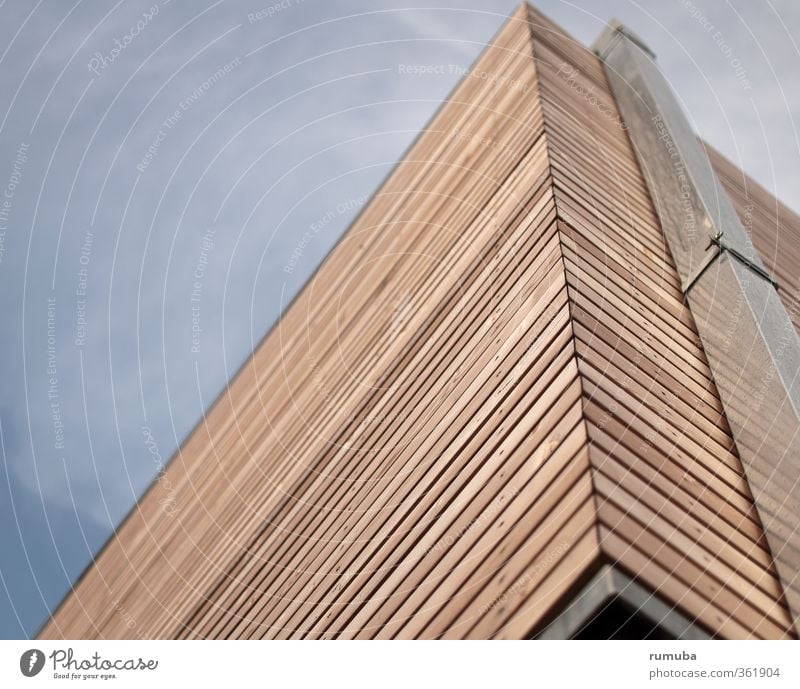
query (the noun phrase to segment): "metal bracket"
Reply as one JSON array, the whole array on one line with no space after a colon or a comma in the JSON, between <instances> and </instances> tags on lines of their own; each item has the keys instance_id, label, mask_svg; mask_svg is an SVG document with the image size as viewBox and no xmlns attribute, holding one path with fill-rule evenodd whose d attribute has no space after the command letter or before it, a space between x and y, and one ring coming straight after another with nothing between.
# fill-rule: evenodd
<instances>
[{"instance_id":1,"label":"metal bracket","mask_svg":"<svg viewBox=\"0 0 800 689\"><path fill-rule=\"evenodd\" d=\"M733 247L729 246L722 241L723 232L721 231L709 236L709 243L705 250L711 249L713 245L718 250L705 261L690 279L683 290L684 295L687 295L697 281L714 262L718 258L727 252L730 256L771 284L776 290L780 289L778 282L764 269L750 260Z\"/></svg>"},{"instance_id":2,"label":"metal bracket","mask_svg":"<svg viewBox=\"0 0 800 689\"><path fill-rule=\"evenodd\" d=\"M608 35L605 40L600 39L597 41L603 45L602 49L595 49L594 52L601 60L605 61L606 56L611 52L615 43L623 38L626 38L636 45L652 59L656 60L656 55L642 39L618 20L612 20L603 31Z\"/></svg>"},{"instance_id":3,"label":"metal bracket","mask_svg":"<svg viewBox=\"0 0 800 689\"><path fill-rule=\"evenodd\" d=\"M800 633L800 529L796 528L800 501L796 487L800 484L800 347L800 335L774 287L778 285L769 274L669 84L651 57L629 36L607 26L594 46L604 57L604 68L650 191L689 306L719 393L785 595L795 630ZM674 173L676 160L684 167L684 180ZM698 228L713 236L706 247ZM694 222L686 223L687 207ZM731 260L717 260L725 252ZM746 279L755 274L762 279Z\"/></svg>"}]
</instances>

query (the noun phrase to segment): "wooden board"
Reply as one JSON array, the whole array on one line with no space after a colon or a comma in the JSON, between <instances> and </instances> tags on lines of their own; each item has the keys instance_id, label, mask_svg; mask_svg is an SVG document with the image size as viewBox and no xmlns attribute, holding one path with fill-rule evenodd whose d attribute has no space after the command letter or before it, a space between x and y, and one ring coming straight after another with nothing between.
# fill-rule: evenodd
<instances>
[{"instance_id":1,"label":"wooden board","mask_svg":"<svg viewBox=\"0 0 800 689\"><path fill-rule=\"evenodd\" d=\"M760 185L709 145L704 144L712 166L731 200L743 225L748 231L767 269L779 284L779 294L796 328L800 329L800 215L782 203Z\"/></svg>"},{"instance_id":2,"label":"wooden board","mask_svg":"<svg viewBox=\"0 0 800 689\"><path fill-rule=\"evenodd\" d=\"M704 354L642 178L597 58L525 4L514 13L292 304L181 448L167 470L177 512L165 515L159 483L153 485L42 631L42 638L463 638L526 638L563 606L602 564L611 560L714 634L731 637L791 635L782 592Z\"/></svg>"}]
</instances>

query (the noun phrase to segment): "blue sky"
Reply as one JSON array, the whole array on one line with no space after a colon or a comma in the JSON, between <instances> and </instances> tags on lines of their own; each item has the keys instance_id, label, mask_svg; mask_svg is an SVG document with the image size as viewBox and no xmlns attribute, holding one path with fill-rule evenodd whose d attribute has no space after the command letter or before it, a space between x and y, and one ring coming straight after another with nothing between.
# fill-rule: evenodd
<instances>
[{"instance_id":1,"label":"blue sky","mask_svg":"<svg viewBox=\"0 0 800 689\"><path fill-rule=\"evenodd\" d=\"M412 8L399 2L206 0L202 1L6 0L0 3L0 308L0 441L0 638L32 636L172 453L298 290L455 83L459 69L467 67L517 3L487 0ZM588 45L610 18L620 18L650 44L700 134L795 209L800 208L800 78L800 4L789 1L539 1L537 7ZM409 75L402 65L447 65L433 74Z\"/></svg>"}]
</instances>

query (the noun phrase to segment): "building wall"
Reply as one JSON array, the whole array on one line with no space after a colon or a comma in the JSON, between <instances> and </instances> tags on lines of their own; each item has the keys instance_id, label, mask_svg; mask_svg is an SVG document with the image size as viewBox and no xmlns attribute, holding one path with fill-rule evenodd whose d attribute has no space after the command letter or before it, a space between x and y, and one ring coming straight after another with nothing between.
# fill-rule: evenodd
<instances>
[{"instance_id":1,"label":"building wall","mask_svg":"<svg viewBox=\"0 0 800 689\"><path fill-rule=\"evenodd\" d=\"M710 146L705 145L712 166L731 200L743 224L747 228L766 267L779 283L779 294L796 328L800 329L800 216L781 202Z\"/></svg>"},{"instance_id":2,"label":"building wall","mask_svg":"<svg viewBox=\"0 0 800 689\"><path fill-rule=\"evenodd\" d=\"M177 512L165 515L156 482L44 629L42 637L527 637L541 627L605 561L612 561L711 632L727 637L786 637L791 623L706 361L642 179L597 58L524 4L513 15L272 331L180 450L167 470Z\"/></svg>"},{"instance_id":3,"label":"building wall","mask_svg":"<svg viewBox=\"0 0 800 689\"><path fill-rule=\"evenodd\" d=\"M533 10L533 48L537 63L559 215L564 219L565 257L582 379L603 552L649 587L661 591L691 617L722 636L781 636L790 623L757 513L688 307L684 304L680 283L629 141L619 119L600 61Z\"/></svg>"}]
</instances>

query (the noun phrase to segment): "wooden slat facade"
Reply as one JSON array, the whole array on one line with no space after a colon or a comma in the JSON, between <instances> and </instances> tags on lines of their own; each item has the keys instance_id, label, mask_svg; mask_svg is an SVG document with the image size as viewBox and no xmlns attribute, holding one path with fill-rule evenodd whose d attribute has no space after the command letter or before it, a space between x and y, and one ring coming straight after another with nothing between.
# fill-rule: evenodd
<instances>
[{"instance_id":1,"label":"wooden slat facade","mask_svg":"<svg viewBox=\"0 0 800 689\"><path fill-rule=\"evenodd\" d=\"M525 638L533 634L609 560L712 634L728 638L792 636L791 623L749 488L651 202L598 59L525 4L516 11L166 469L178 511L167 517L155 482L44 628L42 638L178 637L183 638Z\"/></svg>"},{"instance_id":2,"label":"wooden slat facade","mask_svg":"<svg viewBox=\"0 0 800 689\"><path fill-rule=\"evenodd\" d=\"M781 202L710 146L705 146L712 166L733 204L743 224L750 234L754 245L768 270L779 284L779 294L794 325L800 332L800 216Z\"/></svg>"}]
</instances>

